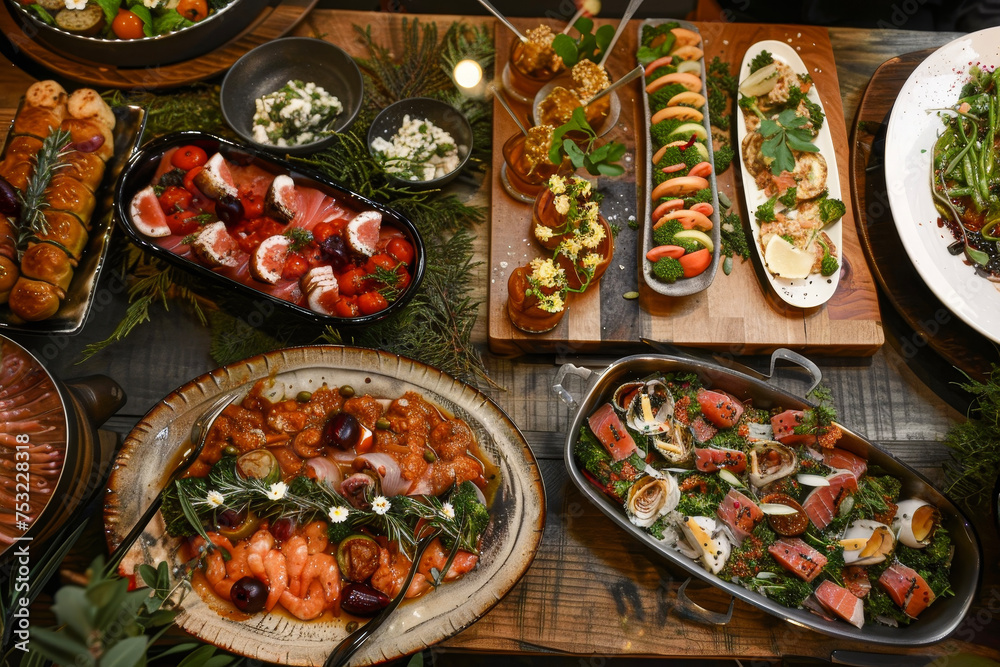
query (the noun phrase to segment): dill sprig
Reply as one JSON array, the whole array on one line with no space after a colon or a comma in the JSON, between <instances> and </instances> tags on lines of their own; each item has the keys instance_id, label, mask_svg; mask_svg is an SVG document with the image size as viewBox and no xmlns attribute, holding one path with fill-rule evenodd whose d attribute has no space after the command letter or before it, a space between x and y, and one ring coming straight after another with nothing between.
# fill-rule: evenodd
<instances>
[{"instance_id":1,"label":"dill sprig","mask_svg":"<svg viewBox=\"0 0 1000 667\"><path fill-rule=\"evenodd\" d=\"M21 213L14 226L16 233L15 243L19 261L29 245L38 235L47 233L49 229L44 210L49 207L44 194L57 170L64 165L63 159L68 151L68 145L72 136L67 130L55 129L46 136L39 151L34 157L34 166L31 177L23 193L18 193L21 205Z\"/></svg>"},{"instance_id":2,"label":"dill sprig","mask_svg":"<svg viewBox=\"0 0 1000 667\"><path fill-rule=\"evenodd\" d=\"M984 381L969 379L967 383L957 385L974 397L965 422L955 425L946 435L943 442L950 450L951 460L944 464L947 481L946 492L954 499L971 509L990 501L1000 463L1000 367L994 364L988 378Z\"/></svg>"}]
</instances>

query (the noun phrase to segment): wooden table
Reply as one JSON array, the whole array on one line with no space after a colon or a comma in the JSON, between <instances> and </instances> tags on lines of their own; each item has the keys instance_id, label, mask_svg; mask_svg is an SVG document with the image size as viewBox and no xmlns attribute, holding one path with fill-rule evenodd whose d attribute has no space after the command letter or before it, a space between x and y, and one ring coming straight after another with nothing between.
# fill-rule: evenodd
<instances>
[{"instance_id":1,"label":"wooden table","mask_svg":"<svg viewBox=\"0 0 1000 667\"><path fill-rule=\"evenodd\" d=\"M666 563L634 543L584 499L569 482L561 456L571 412L549 390L559 365L565 361L599 368L611 358L543 356L500 358L486 352L485 311L474 334L483 348L492 379L502 388L491 394L522 429L540 463L546 486L548 518L543 540L532 567L508 596L474 625L442 645L448 651L628 656L735 657L766 660L791 655L829 658L834 650L869 650L786 625L744 604L737 603L732 623L720 630L681 619L674 608L676 590L682 580ZM887 344L871 358L818 359L842 420L937 481L947 454L938 441L963 415L934 392L948 393L939 361L931 351L905 344L913 332L897 328L885 306ZM154 311L154 324L140 327L127 339L84 363L76 364L83 345L106 338L122 315L127 299L120 276L109 266L101 283L112 299L100 301L82 334L72 337L36 338L20 335L16 338L37 352L56 374L66 378L96 373L108 374L124 386L129 402L106 426L123 434L158 400L184 382L214 367L208 353L209 335L190 312L176 305L167 313ZM943 44L956 35L935 33L830 29L848 129L869 77L879 64L896 55ZM951 655L960 652L1000 658L1000 640L994 612L998 589L996 531L988 511L973 519L985 548L982 608L973 611L953 638L929 648L909 651L918 655ZM390 30L399 23L396 15L316 10L297 31L317 35L359 52L351 24L372 24ZM9 116L32 77L4 58L0 63L0 117ZM728 600L697 584L692 595L712 608L724 607ZM477 295L485 297L489 276L484 270L478 278ZM481 229L478 252L485 261L487 229ZM803 388L789 375L788 386ZM452 18L436 17L446 26Z\"/></svg>"}]
</instances>

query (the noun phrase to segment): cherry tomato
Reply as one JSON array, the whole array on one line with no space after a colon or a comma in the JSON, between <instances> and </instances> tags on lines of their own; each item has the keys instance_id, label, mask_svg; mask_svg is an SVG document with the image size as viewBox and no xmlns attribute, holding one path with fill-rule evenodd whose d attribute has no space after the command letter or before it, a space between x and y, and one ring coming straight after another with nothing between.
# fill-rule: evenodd
<instances>
[{"instance_id":1,"label":"cherry tomato","mask_svg":"<svg viewBox=\"0 0 1000 667\"><path fill-rule=\"evenodd\" d=\"M171 164L175 167L186 170L190 170L196 167L204 165L207 161L208 157L206 151L194 145L188 145L180 148L171 155Z\"/></svg>"},{"instance_id":2,"label":"cherry tomato","mask_svg":"<svg viewBox=\"0 0 1000 667\"><path fill-rule=\"evenodd\" d=\"M145 36L143 28L144 26L142 19L136 14L121 7L112 22L112 29L115 35L120 39L127 40L144 38Z\"/></svg>"},{"instance_id":3,"label":"cherry tomato","mask_svg":"<svg viewBox=\"0 0 1000 667\"><path fill-rule=\"evenodd\" d=\"M176 211L167 215L167 224L170 229L172 234L180 236L186 236L195 232L200 226L197 213L193 211L182 210Z\"/></svg>"},{"instance_id":4,"label":"cherry tomato","mask_svg":"<svg viewBox=\"0 0 1000 667\"><path fill-rule=\"evenodd\" d=\"M239 196L243 205L245 218L250 219L258 218L263 215L263 198L258 194L251 191L240 191Z\"/></svg>"},{"instance_id":5,"label":"cherry tomato","mask_svg":"<svg viewBox=\"0 0 1000 667\"><path fill-rule=\"evenodd\" d=\"M360 316L360 310L357 302L357 298L353 296L343 296L335 303L335 312L339 317L350 318Z\"/></svg>"},{"instance_id":6,"label":"cherry tomato","mask_svg":"<svg viewBox=\"0 0 1000 667\"><path fill-rule=\"evenodd\" d=\"M288 280L296 280L306 273L309 269L308 263L302 256L297 253L289 253L285 261L282 272L282 278Z\"/></svg>"},{"instance_id":7,"label":"cherry tomato","mask_svg":"<svg viewBox=\"0 0 1000 667\"><path fill-rule=\"evenodd\" d=\"M189 207L193 198L191 193L182 187L176 186L168 186L159 197L158 200L166 215L183 210Z\"/></svg>"},{"instance_id":8,"label":"cherry tomato","mask_svg":"<svg viewBox=\"0 0 1000 667\"><path fill-rule=\"evenodd\" d=\"M401 292L405 290L409 285L411 281L411 275L404 267L400 266L396 272L399 277L396 284L392 286Z\"/></svg>"},{"instance_id":9,"label":"cherry tomato","mask_svg":"<svg viewBox=\"0 0 1000 667\"><path fill-rule=\"evenodd\" d=\"M194 182L194 178L203 170L203 166L195 166L186 173L183 179L183 187L196 196L202 195L201 191Z\"/></svg>"},{"instance_id":10,"label":"cherry tomato","mask_svg":"<svg viewBox=\"0 0 1000 667\"><path fill-rule=\"evenodd\" d=\"M367 291L367 284L368 280L365 278L368 274L364 269L358 268L353 268L340 275L338 280L340 293L349 296L355 296Z\"/></svg>"},{"instance_id":11,"label":"cherry tomato","mask_svg":"<svg viewBox=\"0 0 1000 667\"><path fill-rule=\"evenodd\" d=\"M376 291L371 291L363 294L358 297L358 306L362 313L366 315L374 314L383 310L388 306L388 302L383 295Z\"/></svg>"},{"instance_id":12,"label":"cherry tomato","mask_svg":"<svg viewBox=\"0 0 1000 667\"><path fill-rule=\"evenodd\" d=\"M406 239L399 237L394 237L388 241L386 248L386 252L401 263L410 264L414 257L414 250L412 245Z\"/></svg>"},{"instance_id":13,"label":"cherry tomato","mask_svg":"<svg viewBox=\"0 0 1000 667\"><path fill-rule=\"evenodd\" d=\"M320 244L334 234L334 226L327 222L320 222L314 226L312 232L314 241L318 244Z\"/></svg>"},{"instance_id":14,"label":"cherry tomato","mask_svg":"<svg viewBox=\"0 0 1000 667\"><path fill-rule=\"evenodd\" d=\"M208 6L206 0L180 0L175 10L182 16L193 22L199 21L207 17L208 13Z\"/></svg>"},{"instance_id":15,"label":"cherry tomato","mask_svg":"<svg viewBox=\"0 0 1000 667\"><path fill-rule=\"evenodd\" d=\"M399 262L394 258L387 254L383 253L379 253L372 256L365 265L365 270L370 274L375 274L377 268L382 268L387 270L394 271Z\"/></svg>"}]
</instances>

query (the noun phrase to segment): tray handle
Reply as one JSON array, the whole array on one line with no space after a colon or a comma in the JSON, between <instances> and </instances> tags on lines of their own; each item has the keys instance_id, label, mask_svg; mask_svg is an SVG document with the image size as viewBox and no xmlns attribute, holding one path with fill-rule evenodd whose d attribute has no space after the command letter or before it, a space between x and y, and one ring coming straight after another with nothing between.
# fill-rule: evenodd
<instances>
[{"instance_id":1,"label":"tray handle","mask_svg":"<svg viewBox=\"0 0 1000 667\"><path fill-rule=\"evenodd\" d=\"M563 385L567 376L574 376L580 378L586 387L595 374L592 370L574 365L570 363L565 363L558 370L552 388L557 397L574 410L579 407L576 397L568 390Z\"/></svg>"},{"instance_id":2,"label":"tray handle","mask_svg":"<svg viewBox=\"0 0 1000 667\"><path fill-rule=\"evenodd\" d=\"M676 595L678 604L675 608L678 615L685 619L708 625L723 626L728 624L732 618L735 602L735 597L731 597L728 610L724 613L710 611L691 600L686 594L686 588L692 580L689 576L679 587Z\"/></svg>"},{"instance_id":3,"label":"tray handle","mask_svg":"<svg viewBox=\"0 0 1000 667\"><path fill-rule=\"evenodd\" d=\"M805 392L807 396L822 382L822 372L816 364L806 357L798 353L786 348L778 348L771 354L770 368L770 372L767 380L770 384L774 377L777 363L780 360L788 361L798 365L805 369L810 375L812 380L808 390Z\"/></svg>"}]
</instances>

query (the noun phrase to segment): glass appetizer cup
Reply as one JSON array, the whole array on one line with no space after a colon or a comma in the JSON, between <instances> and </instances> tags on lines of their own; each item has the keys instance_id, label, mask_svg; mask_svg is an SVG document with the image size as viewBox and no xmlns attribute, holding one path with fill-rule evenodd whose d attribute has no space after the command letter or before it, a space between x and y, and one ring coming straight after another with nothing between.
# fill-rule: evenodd
<instances>
[{"instance_id":1,"label":"glass appetizer cup","mask_svg":"<svg viewBox=\"0 0 1000 667\"><path fill-rule=\"evenodd\" d=\"M503 147L504 164L501 168L501 180L507 192L514 198L525 203L532 203L537 195L545 188L545 184L552 175L571 168L567 160L558 165L550 163L547 156L551 133L546 134L544 130L537 126L532 128L527 136L519 133L506 141Z\"/></svg>"},{"instance_id":2,"label":"glass appetizer cup","mask_svg":"<svg viewBox=\"0 0 1000 667\"><path fill-rule=\"evenodd\" d=\"M596 285L609 266L614 253L614 243L610 225L603 216L598 216L598 228L604 232L599 235L600 239L593 248L585 247L577 251L574 258L566 248L572 239L565 239L555 254L555 262L565 273L567 286L570 291L582 293Z\"/></svg>"},{"instance_id":3,"label":"glass appetizer cup","mask_svg":"<svg viewBox=\"0 0 1000 667\"><path fill-rule=\"evenodd\" d=\"M547 263L554 268L552 260L534 260L531 264L515 268L508 280L508 290L507 311L513 326L526 333L544 333L557 327L565 314L565 304L566 288L564 279L559 279L552 285L546 286L539 284L537 277L537 262Z\"/></svg>"},{"instance_id":4,"label":"glass appetizer cup","mask_svg":"<svg viewBox=\"0 0 1000 667\"><path fill-rule=\"evenodd\" d=\"M503 71L502 79L504 87L510 95L523 104L530 104L539 90L556 76L563 71L564 67L554 65L553 60L561 66L561 59L556 60L550 46L542 46L530 38L530 34L535 31L529 31L529 39L526 43L516 39L512 41L508 61Z\"/></svg>"}]
</instances>

